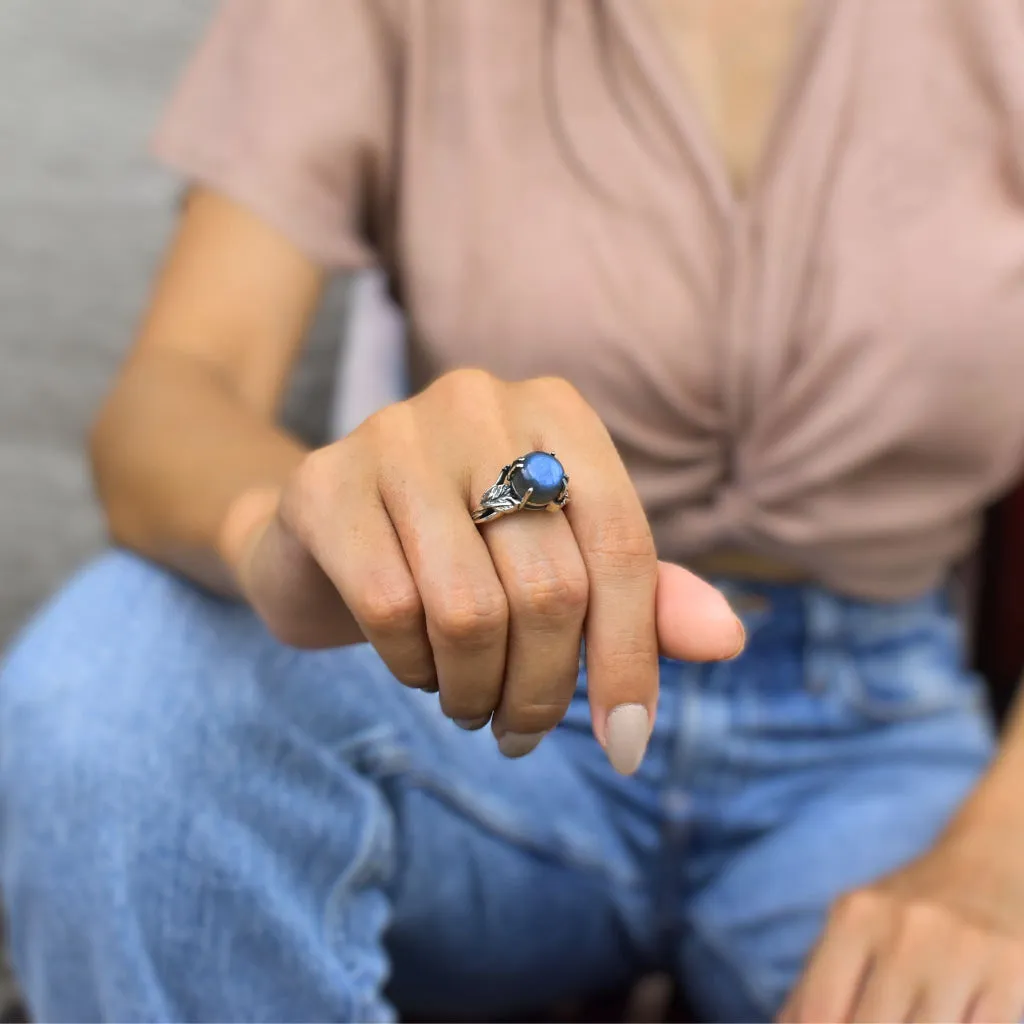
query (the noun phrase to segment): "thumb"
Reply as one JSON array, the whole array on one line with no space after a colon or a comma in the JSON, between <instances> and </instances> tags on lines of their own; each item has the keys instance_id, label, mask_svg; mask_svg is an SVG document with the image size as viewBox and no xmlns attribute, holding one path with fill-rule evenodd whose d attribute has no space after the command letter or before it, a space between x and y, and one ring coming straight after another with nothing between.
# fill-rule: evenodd
<instances>
[{"instance_id":1,"label":"thumb","mask_svg":"<svg viewBox=\"0 0 1024 1024\"><path fill-rule=\"evenodd\" d=\"M722 660L737 656L744 648L745 636L743 626L722 594L710 584L680 566L660 561L656 597L656 622L660 653L670 658L698 662Z\"/></svg>"}]
</instances>

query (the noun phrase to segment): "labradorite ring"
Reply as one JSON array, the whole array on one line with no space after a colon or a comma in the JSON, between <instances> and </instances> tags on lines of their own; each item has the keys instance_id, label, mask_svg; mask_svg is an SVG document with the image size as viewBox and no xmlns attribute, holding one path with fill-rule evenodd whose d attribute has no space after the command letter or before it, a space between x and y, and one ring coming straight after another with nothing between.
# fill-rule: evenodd
<instances>
[{"instance_id":1,"label":"labradorite ring","mask_svg":"<svg viewBox=\"0 0 1024 1024\"><path fill-rule=\"evenodd\" d=\"M568 501L568 477L554 453L534 451L522 456L503 468L495 484L484 493L477 508L472 513L472 520L478 524L491 521L504 515L522 510L547 510L563 508Z\"/></svg>"}]
</instances>

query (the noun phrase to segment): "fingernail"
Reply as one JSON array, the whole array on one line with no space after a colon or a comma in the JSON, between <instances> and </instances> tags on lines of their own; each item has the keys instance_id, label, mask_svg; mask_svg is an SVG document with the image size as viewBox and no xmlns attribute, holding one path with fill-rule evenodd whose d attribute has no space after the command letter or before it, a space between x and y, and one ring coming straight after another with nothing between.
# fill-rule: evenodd
<instances>
[{"instance_id":1,"label":"fingernail","mask_svg":"<svg viewBox=\"0 0 1024 1024\"><path fill-rule=\"evenodd\" d=\"M490 719L488 716L472 719L453 719L454 723L461 729L468 731L477 731L486 725Z\"/></svg>"},{"instance_id":2,"label":"fingernail","mask_svg":"<svg viewBox=\"0 0 1024 1024\"><path fill-rule=\"evenodd\" d=\"M736 623L738 631L738 645L734 652L724 660L733 660L743 653L746 645L746 630L741 620L737 616Z\"/></svg>"},{"instance_id":3,"label":"fingernail","mask_svg":"<svg viewBox=\"0 0 1024 1024\"><path fill-rule=\"evenodd\" d=\"M427 683L418 688L423 692L430 694L439 693L439 685L436 683Z\"/></svg>"},{"instance_id":4,"label":"fingernail","mask_svg":"<svg viewBox=\"0 0 1024 1024\"><path fill-rule=\"evenodd\" d=\"M498 749L505 756L509 758L516 758L524 756L534 750L545 736L545 732L526 734L509 732L502 735L498 740Z\"/></svg>"},{"instance_id":5,"label":"fingernail","mask_svg":"<svg viewBox=\"0 0 1024 1024\"><path fill-rule=\"evenodd\" d=\"M605 745L607 755L612 766L621 774L628 775L633 774L639 766L644 756L650 735L650 722L646 706L635 703L620 705L612 709L608 716L606 724Z\"/></svg>"}]
</instances>

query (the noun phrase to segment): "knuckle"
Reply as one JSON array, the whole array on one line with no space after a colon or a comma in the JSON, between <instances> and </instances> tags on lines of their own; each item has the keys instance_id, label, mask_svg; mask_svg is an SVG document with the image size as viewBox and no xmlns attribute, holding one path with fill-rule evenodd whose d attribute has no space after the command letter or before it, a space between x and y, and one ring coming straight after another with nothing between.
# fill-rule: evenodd
<instances>
[{"instance_id":1,"label":"knuckle","mask_svg":"<svg viewBox=\"0 0 1024 1024\"><path fill-rule=\"evenodd\" d=\"M445 398L459 398L464 395L477 395L482 391L491 391L499 384L498 378L484 369L473 367L465 367L453 370L441 376L432 384L428 390L431 394L436 394Z\"/></svg>"},{"instance_id":2,"label":"knuckle","mask_svg":"<svg viewBox=\"0 0 1024 1024\"><path fill-rule=\"evenodd\" d=\"M499 590L481 587L475 588L468 587L454 590L430 616L432 626L449 646L460 648L476 649L489 646L503 635L507 626L508 606L504 593Z\"/></svg>"},{"instance_id":3,"label":"knuckle","mask_svg":"<svg viewBox=\"0 0 1024 1024\"><path fill-rule=\"evenodd\" d=\"M563 718L569 705L571 690L565 701L528 701L524 703L512 702L501 707L498 717L503 730L520 733L536 733L545 732L555 727Z\"/></svg>"},{"instance_id":4,"label":"knuckle","mask_svg":"<svg viewBox=\"0 0 1024 1024\"><path fill-rule=\"evenodd\" d=\"M918 910L913 907L904 907L890 926L891 930L889 934L890 956L901 962L911 962L935 947L937 942L945 942L951 939L940 915L933 915L924 910Z\"/></svg>"},{"instance_id":5,"label":"knuckle","mask_svg":"<svg viewBox=\"0 0 1024 1024\"><path fill-rule=\"evenodd\" d=\"M625 509L610 514L598 528L588 547L592 558L603 571L623 575L637 576L656 572L657 554L652 534L642 514L633 514Z\"/></svg>"},{"instance_id":6,"label":"knuckle","mask_svg":"<svg viewBox=\"0 0 1024 1024\"><path fill-rule=\"evenodd\" d=\"M657 687L659 650L656 632L653 623L649 631L621 631L612 637L614 646L604 645L601 651L601 664L604 675L609 679L634 681L634 685L641 685L646 678L654 681L649 686ZM640 692L644 692L648 686L642 684Z\"/></svg>"},{"instance_id":7,"label":"knuckle","mask_svg":"<svg viewBox=\"0 0 1024 1024\"><path fill-rule=\"evenodd\" d=\"M445 422L450 424L459 423L464 425L466 436L488 435L493 439L505 435L505 383L485 370L476 368L459 368L440 377L423 392L417 402L422 401L429 414L435 416L443 414Z\"/></svg>"},{"instance_id":8,"label":"knuckle","mask_svg":"<svg viewBox=\"0 0 1024 1024\"><path fill-rule=\"evenodd\" d=\"M591 404L571 381L559 376L544 376L530 379L514 386L522 389L530 404L549 410L561 411L563 420L570 422L577 431L581 431L592 438L603 437L608 446L612 447L605 425Z\"/></svg>"},{"instance_id":9,"label":"knuckle","mask_svg":"<svg viewBox=\"0 0 1024 1024\"><path fill-rule=\"evenodd\" d=\"M833 904L830 915L833 921L849 926L855 927L870 921L879 910L881 898L877 893L870 889L858 889L840 896Z\"/></svg>"},{"instance_id":10,"label":"knuckle","mask_svg":"<svg viewBox=\"0 0 1024 1024\"><path fill-rule=\"evenodd\" d=\"M585 571L560 571L550 564L532 562L522 566L514 591L509 598L514 614L531 619L556 624L580 620L585 613L589 595L589 584Z\"/></svg>"},{"instance_id":11,"label":"knuckle","mask_svg":"<svg viewBox=\"0 0 1024 1024\"><path fill-rule=\"evenodd\" d=\"M380 485L392 475L395 464L421 457L422 440L416 414L411 400L391 404L375 412L341 443L350 446L358 452Z\"/></svg>"},{"instance_id":12,"label":"knuckle","mask_svg":"<svg viewBox=\"0 0 1024 1024\"><path fill-rule=\"evenodd\" d=\"M581 394L574 384L565 378L553 375L549 375L530 379L525 385L539 394L557 401L573 403L586 404Z\"/></svg>"},{"instance_id":13,"label":"knuckle","mask_svg":"<svg viewBox=\"0 0 1024 1024\"><path fill-rule=\"evenodd\" d=\"M423 617L423 607L420 595L411 581L398 582L391 579L378 577L362 596L354 612L369 631L384 634L405 632L417 626Z\"/></svg>"},{"instance_id":14,"label":"knuckle","mask_svg":"<svg viewBox=\"0 0 1024 1024\"><path fill-rule=\"evenodd\" d=\"M915 941L920 938L934 936L937 929L945 929L952 921L951 915L946 909L935 903L925 900L914 900L905 905L902 915L901 932L907 939Z\"/></svg>"},{"instance_id":15,"label":"knuckle","mask_svg":"<svg viewBox=\"0 0 1024 1024\"><path fill-rule=\"evenodd\" d=\"M318 449L309 453L292 473L283 491L278 508L278 513L284 525L298 540L303 547L310 551L316 551L316 539L322 531L326 510L332 508L338 497L338 482L340 475L337 470L337 455L332 449Z\"/></svg>"},{"instance_id":16,"label":"knuckle","mask_svg":"<svg viewBox=\"0 0 1024 1024\"><path fill-rule=\"evenodd\" d=\"M379 445L408 435L413 428L414 418L411 406L409 401L400 401L385 406L371 414L349 437Z\"/></svg>"},{"instance_id":17,"label":"knuckle","mask_svg":"<svg viewBox=\"0 0 1024 1024\"><path fill-rule=\"evenodd\" d=\"M281 501L281 514L287 524L303 539L307 538L313 529L318 518L318 511L330 503L338 492L338 474L336 470L337 455L332 446L312 451L306 456L293 473Z\"/></svg>"},{"instance_id":18,"label":"knuckle","mask_svg":"<svg viewBox=\"0 0 1024 1024\"><path fill-rule=\"evenodd\" d=\"M943 942L950 947L958 961L967 964L976 964L988 961L995 962L1000 959L1000 954L1007 954L1012 940L1004 941L1002 936L997 937L979 927L960 920L957 924L951 936ZM1016 961L1020 968L1024 969L1024 957L1018 957Z\"/></svg>"}]
</instances>

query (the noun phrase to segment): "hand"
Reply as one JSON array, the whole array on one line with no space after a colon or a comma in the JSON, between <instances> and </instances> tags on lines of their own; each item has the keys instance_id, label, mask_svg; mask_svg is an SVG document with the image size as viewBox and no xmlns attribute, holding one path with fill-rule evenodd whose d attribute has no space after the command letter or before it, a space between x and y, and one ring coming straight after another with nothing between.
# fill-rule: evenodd
<instances>
[{"instance_id":1,"label":"hand","mask_svg":"<svg viewBox=\"0 0 1024 1024\"><path fill-rule=\"evenodd\" d=\"M570 385L554 378L507 384L477 369L447 374L414 398L385 408L344 439L309 455L281 496L250 495L240 503L234 519L262 525L227 531L235 538L224 546L243 592L279 639L298 646L323 647L368 640L397 678L408 686L438 690L443 711L466 728L480 728L490 720L501 750L511 756L527 753L562 718L575 690L581 637L585 637L593 725L615 768L629 773L639 765L653 723L658 687L658 652L695 661L734 656L742 646L742 628L719 592L679 567L658 563L646 517L616 450L598 417ZM571 499L563 513L515 513L478 528L469 513L505 463L536 448L556 452L571 477Z\"/></svg>"},{"instance_id":2,"label":"hand","mask_svg":"<svg viewBox=\"0 0 1024 1024\"><path fill-rule=\"evenodd\" d=\"M786 1022L834 1021L1015 1022L1024 1019L1024 868L1019 837L1002 828L978 824L950 834L925 855L876 884L847 895L837 903L802 978L777 1019Z\"/></svg>"}]
</instances>

